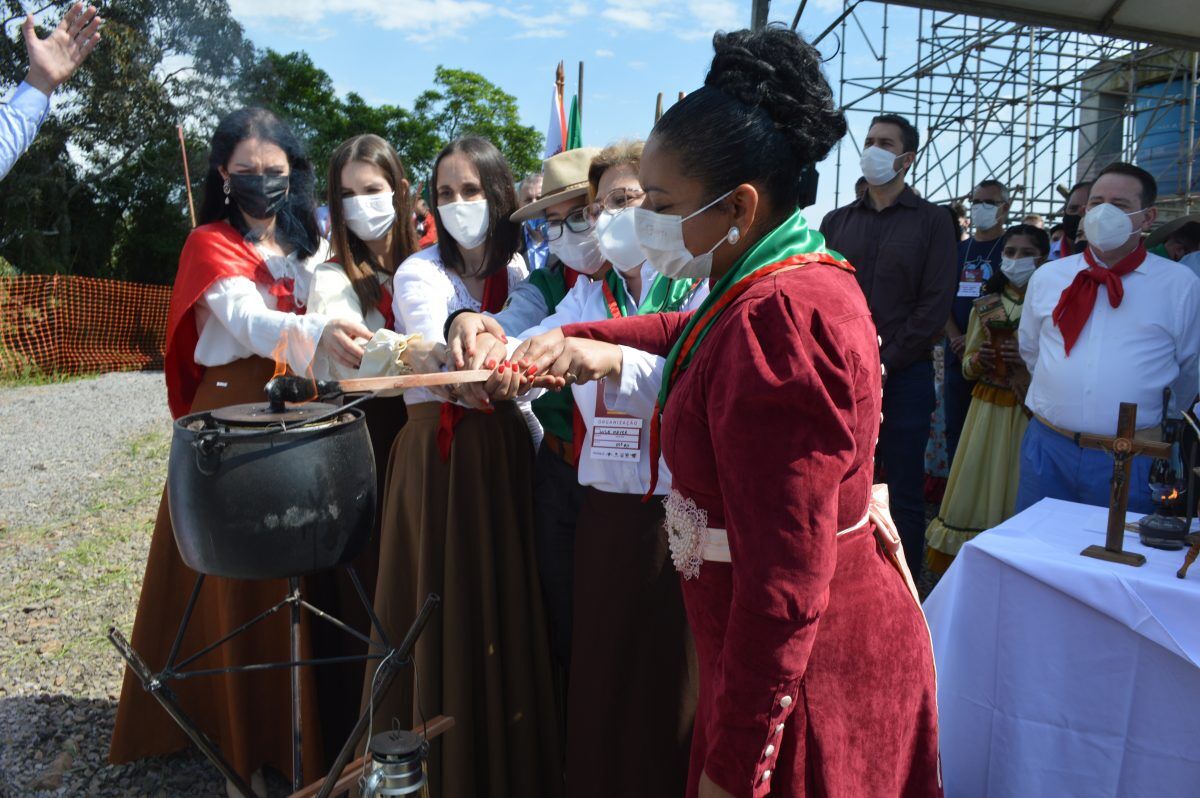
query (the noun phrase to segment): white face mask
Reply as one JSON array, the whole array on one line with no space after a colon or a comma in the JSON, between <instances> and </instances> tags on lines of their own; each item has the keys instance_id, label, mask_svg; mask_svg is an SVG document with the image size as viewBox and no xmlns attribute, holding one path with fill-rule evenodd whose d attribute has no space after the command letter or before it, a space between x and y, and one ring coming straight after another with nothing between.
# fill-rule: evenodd
<instances>
[{"instance_id":1,"label":"white face mask","mask_svg":"<svg viewBox=\"0 0 1200 798\"><path fill-rule=\"evenodd\" d=\"M1129 217L1143 211L1137 211L1126 213L1110 203L1104 203L1089 210L1083 220L1085 234L1088 244L1094 249L1100 252L1107 252L1121 247L1135 232Z\"/></svg>"},{"instance_id":2,"label":"white face mask","mask_svg":"<svg viewBox=\"0 0 1200 798\"><path fill-rule=\"evenodd\" d=\"M390 192L347 197L342 200L345 219L348 229L363 241L375 241L386 235L394 223L396 215L393 203L394 194Z\"/></svg>"},{"instance_id":3,"label":"white face mask","mask_svg":"<svg viewBox=\"0 0 1200 798\"><path fill-rule=\"evenodd\" d=\"M486 200L478 200L446 203L438 206L438 212L444 226L454 240L462 247L469 250L479 247L486 240L488 227L488 204Z\"/></svg>"},{"instance_id":4,"label":"white face mask","mask_svg":"<svg viewBox=\"0 0 1200 798\"><path fill-rule=\"evenodd\" d=\"M998 224L999 213L998 206L981 203L971 205L970 214L972 224L977 231L988 230L993 228Z\"/></svg>"},{"instance_id":5,"label":"white face mask","mask_svg":"<svg viewBox=\"0 0 1200 798\"><path fill-rule=\"evenodd\" d=\"M1033 257L1014 259L1003 257L1001 264L1001 271L1014 285L1021 287L1025 285L1037 267L1037 258Z\"/></svg>"},{"instance_id":6,"label":"white face mask","mask_svg":"<svg viewBox=\"0 0 1200 798\"><path fill-rule=\"evenodd\" d=\"M602 255L620 270L624 272L640 266L646 258L639 243L636 230L635 215L629 208L615 213L602 211L596 223L596 235Z\"/></svg>"},{"instance_id":7,"label":"white face mask","mask_svg":"<svg viewBox=\"0 0 1200 798\"><path fill-rule=\"evenodd\" d=\"M863 150L860 160L860 164L863 175L870 185L879 186L887 183L894 179L899 172L894 167L896 160L903 157L877 146L871 146Z\"/></svg>"},{"instance_id":8,"label":"white face mask","mask_svg":"<svg viewBox=\"0 0 1200 798\"><path fill-rule=\"evenodd\" d=\"M592 275L601 268L605 260L595 236L594 228L582 233L576 233L564 226L560 237L549 242L549 251L567 266L585 275Z\"/></svg>"},{"instance_id":9,"label":"white face mask","mask_svg":"<svg viewBox=\"0 0 1200 798\"><path fill-rule=\"evenodd\" d=\"M736 243L740 235L737 228L733 227L707 251L694 257L684 244L682 224L710 208L731 194L732 189L686 217L658 213L641 207L633 208L636 237L646 259L655 270L671 279L684 278L704 279L710 276L712 271L712 252L724 242Z\"/></svg>"}]
</instances>

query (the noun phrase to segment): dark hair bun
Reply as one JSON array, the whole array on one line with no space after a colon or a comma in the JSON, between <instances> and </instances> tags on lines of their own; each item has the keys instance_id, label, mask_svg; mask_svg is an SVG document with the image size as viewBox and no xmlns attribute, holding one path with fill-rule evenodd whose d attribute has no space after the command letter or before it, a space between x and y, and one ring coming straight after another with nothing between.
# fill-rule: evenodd
<instances>
[{"instance_id":1,"label":"dark hair bun","mask_svg":"<svg viewBox=\"0 0 1200 798\"><path fill-rule=\"evenodd\" d=\"M713 41L715 54L704 85L717 89L744 104L764 111L784 135L799 161L805 165L823 160L847 131L845 116L835 105L832 91L822 71L819 52L794 32L782 26L769 26L759 31L745 30L715 34Z\"/></svg>"}]
</instances>

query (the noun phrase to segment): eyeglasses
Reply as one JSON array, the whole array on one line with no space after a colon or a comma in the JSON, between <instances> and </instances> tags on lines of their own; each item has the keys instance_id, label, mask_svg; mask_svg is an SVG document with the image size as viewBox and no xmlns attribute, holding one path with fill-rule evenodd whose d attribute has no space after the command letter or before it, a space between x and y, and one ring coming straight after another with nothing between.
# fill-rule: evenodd
<instances>
[{"instance_id":1,"label":"eyeglasses","mask_svg":"<svg viewBox=\"0 0 1200 798\"><path fill-rule=\"evenodd\" d=\"M561 221L547 221L545 237L547 241L555 241L563 235L564 227L574 233L579 234L587 232L593 226L593 220L589 214L586 206L573 211Z\"/></svg>"},{"instance_id":2,"label":"eyeglasses","mask_svg":"<svg viewBox=\"0 0 1200 798\"><path fill-rule=\"evenodd\" d=\"M615 214L633 206L639 205L641 199L645 196L645 192L639 188L620 187L612 190L601 199L591 204L588 209L593 219L598 218L601 212L605 211Z\"/></svg>"}]
</instances>

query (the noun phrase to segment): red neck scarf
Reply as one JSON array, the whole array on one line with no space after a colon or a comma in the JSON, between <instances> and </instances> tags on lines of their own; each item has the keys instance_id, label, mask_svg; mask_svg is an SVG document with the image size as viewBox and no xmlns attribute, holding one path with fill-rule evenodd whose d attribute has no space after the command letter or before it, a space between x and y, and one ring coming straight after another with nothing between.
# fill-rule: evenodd
<instances>
[{"instance_id":1,"label":"red neck scarf","mask_svg":"<svg viewBox=\"0 0 1200 798\"><path fill-rule=\"evenodd\" d=\"M272 274L265 263L260 262L255 269L254 282L267 288L268 292L277 299L277 311L304 315L306 308L297 304L294 293L294 279L286 277L276 279Z\"/></svg>"},{"instance_id":2,"label":"red neck scarf","mask_svg":"<svg viewBox=\"0 0 1200 798\"><path fill-rule=\"evenodd\" d=\"M386 287L381 284L379 298L376 304L376 308L383 318L385 322L386 329L391 330L395 330L395 320L393 306L393 297L391 291Z\"/></svg>"},{"instance_id":3,"label":"red neck scarf","mask_svg":"<svg viewBox=\"0 0 1200 798\"><path fill-rule=\"evenodd\" d=\"M1118 309L1123 299L1123 276L1135 270L1144 260L1147 254L1143 243L1109 269L1097 262L1090 247L1085 248L1083 256L1089 267L1077 273L1073 281L1062 293L1052 315L1053 322L1062 332L1067 357L1094 309L1099 287L1102 283L1106 288L1110 305Z\"/></svg>"},{"instance_id":4,"label":"red neck scarf","mask_svg":"<svg viewBox=\"0 0 1200 798\"><path fill-rule=\"evenodd\" d=\"M448 461L453 440L455 428L465 415L466 408L454 403L441 404L437 442L440 456L443 462ZM499 269L486 279L480 309L485 312L496 313L502 310L508 299L508 271L506 267Z\"/></svg>"}]
</instances>

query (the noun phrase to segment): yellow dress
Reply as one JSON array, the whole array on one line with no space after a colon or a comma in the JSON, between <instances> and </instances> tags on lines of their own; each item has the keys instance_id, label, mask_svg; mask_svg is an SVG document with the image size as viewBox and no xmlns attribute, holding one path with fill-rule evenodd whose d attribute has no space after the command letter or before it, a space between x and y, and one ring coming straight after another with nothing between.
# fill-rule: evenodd
<instances>
[{"instance_id":1,"label":"yellow dress","mask_svg":"<svg viewBox=\"0 0 1200 798\"><path fill-rule=\"evenodd\" d=\"M1000 296L1007 320L983 325L974 307L970 314L963 361L963 376L977 381L938 515L927 527L927 566L935 573L943 573L964 544L981 532L994 527L1013 514L1019 482L1020 447L1028 422L1025 409L1006 379L997 378L994 372L984 373L977 368L973 358L989 335L987 327L1011 330L1015 334L1021 313L1024 291L1009 284Z\"/></svg>"}]
</instances>

